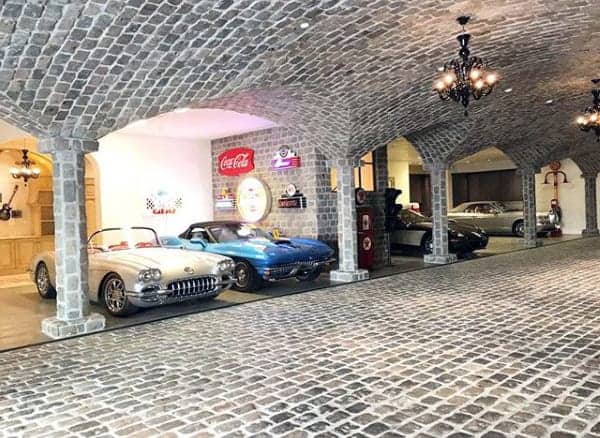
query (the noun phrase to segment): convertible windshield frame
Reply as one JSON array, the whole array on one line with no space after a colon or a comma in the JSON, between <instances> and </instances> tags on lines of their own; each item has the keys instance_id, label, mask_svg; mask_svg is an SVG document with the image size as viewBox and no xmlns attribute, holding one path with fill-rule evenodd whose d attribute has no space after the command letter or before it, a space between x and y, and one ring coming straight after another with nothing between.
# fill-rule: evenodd
<instances>
[{"instance_id":1,"label":"convertible windshield frame","mask_svg":"<svg viewBox=\"0 0 600 438\"><path fill-rule=\"evenodd\" d=\"M225 243L237 240L247 241L251 239L263 239L269 241L274 241L273 237L267 232L261 228L254 225L241 222L232 222L230 223L216 224L208 226L206 228L212 239L217 243ZM238 231L243 228L248 228L255 232L246 236L239 235ZM223 239L222 232L225 228L230 233L225 240ZM221 233L216 233L215 230L221 230Z\"/></svg>"},{"instance_id":2,"label":"convertible windshield frame","mask_svg":"<svg viewBox=\"0 0 600 438\"><path fill-rule=\"evenodd\" d=\"M400 218L403 222L408 223L416 223L427 222L429 219L420 213L410 209L403 209L400 213ZM412 219L409 221L405 221L403 216L408 216Z\"/></svg>"},{"instance_id":3,"label":"convertible windshield frame","mask_svg":"<svg viewBox=\"0 0 600 438\"><path fill-rule=\"evenodd\" d=\"M98 230L91 234L87 242L88 249L97 250L101 252L114 252L124 250L133 250L145 248L162 248L163 246L159 237L155 230L153 228L140 226L135 226L131 227L111 227ZM110 248L116 245L110 245L106 248L93 245L93 239L103 233L107 232L120 231L125 233L129 230L142 230L151 232L154 237L154 243L150 242L150 245L146 246L139 246L140 241L130 245L134 242L128 242L127 248L113 249Z\"/></svg>"}]
</instances>

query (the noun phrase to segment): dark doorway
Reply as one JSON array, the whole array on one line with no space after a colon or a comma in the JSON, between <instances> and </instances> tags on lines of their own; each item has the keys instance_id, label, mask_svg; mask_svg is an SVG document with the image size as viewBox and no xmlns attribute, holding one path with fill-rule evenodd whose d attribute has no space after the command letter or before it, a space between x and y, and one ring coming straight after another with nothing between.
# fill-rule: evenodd
<instances>
[{"instance_id":1,"label":"dark doorway","mask_svg":"<svg viewBox=\"0 0 600 438\"><path fill-rule=\"evenodd\" d=\"M409 178L410 186L410 201L419 203L421 212L426 215L431 215L431 199L430 176L429 174L410 174Z\"/></svg>"},{"instance_id":2,"label":"dark doorway","mask_svg":"<svg viewBox=\"0 0 600 438\"><path fill-rule=\"evenodd\" d=\"M453 188L453 205L457 205L463 202L472 201L513 201L522 199L521 183L521 179L516 170L503 170L497 171L452 174Z\"/></svg>"}]
</instances>

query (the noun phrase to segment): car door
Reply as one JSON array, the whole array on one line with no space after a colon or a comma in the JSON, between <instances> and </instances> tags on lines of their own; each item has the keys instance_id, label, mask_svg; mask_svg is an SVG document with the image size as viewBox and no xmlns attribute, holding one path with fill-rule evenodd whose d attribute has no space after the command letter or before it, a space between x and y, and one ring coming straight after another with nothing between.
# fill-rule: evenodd
<instances>
[{"instance_id":1,"label":"car door","mask_svg":"<svg viewBox=\"0 0 600 438\"><path fill-rule=\"evenodd\" d=\"M479 227L487 231L492 224L494 216L494 209L492 205L488 203L475 203L470 206L471 218L471 224L475 226Z\"/></svg>"},{"instance_id":2,"label":"car door","mask_svg":"<svg viewBox=\"0 0 600 438\"><path fill-rule=\"evenodd\" d=\"M488 231L494 233L504 233L510 230L510 224L507 230L507 213L504 212L500 205L490 202L486 217L486 226L481 227Z\"/></svg>"},{"instance_id":3,"label":"car door","mask_svg":"<svg viewBox=\"0 0 600 438\"><path fill-rule=\"evenodd\" d=\"M472 224L473 220L473 215L470 203L462 208L461 209L462 205L448 212L448 218L462 223Z\"/></svg>"}]
</instances>

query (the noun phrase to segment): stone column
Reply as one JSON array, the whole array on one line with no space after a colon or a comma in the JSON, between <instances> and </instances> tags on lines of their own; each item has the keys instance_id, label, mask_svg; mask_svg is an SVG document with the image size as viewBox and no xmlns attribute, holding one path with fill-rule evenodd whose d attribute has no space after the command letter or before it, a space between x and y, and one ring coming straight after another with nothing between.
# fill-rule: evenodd
<instances>
[{"instance_id":1,"label":"stone column","mask_svg":"<svg viewBox=\"0 0 600 438\"><path fill-rule=\"evenodd\" d=\"M104 329L105 323L104 316L91 312L88 296L88 263L85 206L84 154L98 149L98 142L91 140L52 137L40 139L39 152L51 154L53 161L53 178L55 241L55 280L57 313L56 317L47 318L42 321L42 332L52 338L61 338Z\"/></svg>"},{"instance_id":2,"label":"stone column","mask_svg":"<svg viewBox=\"0 0 600 438\"><path fill-rule=\"evenodd\" d=\"M585 188L585 202L586 224L586 229L582 230L582 236L589 237L598 236L599 234L597 215L597 183L596 185L597 173L586 173L582 174L582 178L584 178Z\"/></svg>"},{"instance_id":3,"label":"stone column","mask_svg":"<svg viewBox=\"0 0 600 438\"><path fill-rule=\"evenodd\" d=\"M337 282L349 282L367 279L369 275L368 271L364 270L358 269L357 217L355 201L354 174L354 168L359 164L355 160L349 159L339 159L332 162L331 166L335 168L337 172L337 200L338 228L339 262L339 268L331 272L331 280Z\"/></svg>"},{"instance_id":4,"label":"stone column","mask_svg":"<svg viewBox=\"0 0 600 438\"><path fill-rule=\"evenodd\" d=\"M535 179L536 169L533 167L522 167L520 170L522 181L523 203L524 228L523 243L524 247L536 247L539 243L537 237L537 224L536 201L536 194Z\"/></svg>"},{"instance_id":5,"label":"stone column","mask_svg":"<svg viewBox=\"0 0 600 438\"><path fill-rule=\"evenodd\" d=\"M442 264L447 264L457 261L457 255L449 253L448 230L448 220L447 213L448 209L447 192L447 164L442 162L425 163L425 167L430 173L431 183L433 238L433 252L424 256L425 263Z\"/></svg>"}]
</instances>

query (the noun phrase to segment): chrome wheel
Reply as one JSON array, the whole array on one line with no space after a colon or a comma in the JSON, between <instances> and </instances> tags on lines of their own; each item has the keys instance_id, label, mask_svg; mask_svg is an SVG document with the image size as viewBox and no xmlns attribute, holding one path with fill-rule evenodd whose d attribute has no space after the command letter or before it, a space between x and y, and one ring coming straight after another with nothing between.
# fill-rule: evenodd
<instances>
[{"instance_id":1,"label":"chrome wheel","mask_svg":"<svg viewBox=\"0 0 600 438\"><path fill-rule=\"evenodd\" d=\"M238 263L235 268L236 284L239 288L245 288L248 286L249 278L249 271L247 265L244 263Z\"/></svg>"},{"instance_id":2,"label":"chrome wheel","mask_svg":"<svg viewBox=\"0 0 600 438\"><path fill-rule=\"evenodd\" d=\"M519 237L523 237L524 235L524 222L522 221L520 221L515 224L514 231L515 235Z\"/></svg>"},{"instance_id":3,"label":"chrome wheel","mask_svg":"<svg viewBox=\"0 0 600 438\"><path fill-rule=\"evenodd\" d=\"M257 273L255 269L248 261L244 260L240 260L236 262L234 273L236 278L234 286L234 289L245 292L254 291L260 288L261 280Z\"/></svg>"},{"instance_id":4,"label":"chrome wheel","mask_svg":"<svg viewBox=\"0 0 600 438\"><path fill-rule=\"evenodd\" d=\"M50 281L50 275L47 267L45 263L40 263L36 269L35 276L35 281L38 292L42 298L53 298L56 296L56 292Z\"/></svg>"},{"instance_id":5,"label":"chrome wheel","mask_svg":"<svg viewBox=\"0 0 600 438\"><path fill-rule=\"evenodd\" d=\"M106 283L104 289L104 300L107 308L112 314L121 314L125 308L127 299L126 295L125 286L122 280L117 277L111 277Z\"/></svg>"},{"instance_id":6,"label":"chrome wheel","mask_svg":"<svg viewBox=\"0 0 600 438\"><path fill-rule=\"evenodd\" d=\"M46 294L48 290L49 286L49 274L46 265L42 264L38 269L36 277L36 282L39 292Z\"/></svg>"}]
</instances>

